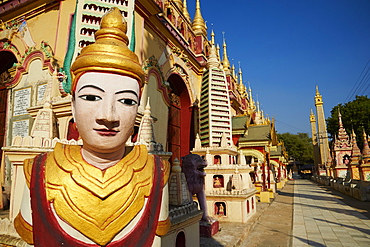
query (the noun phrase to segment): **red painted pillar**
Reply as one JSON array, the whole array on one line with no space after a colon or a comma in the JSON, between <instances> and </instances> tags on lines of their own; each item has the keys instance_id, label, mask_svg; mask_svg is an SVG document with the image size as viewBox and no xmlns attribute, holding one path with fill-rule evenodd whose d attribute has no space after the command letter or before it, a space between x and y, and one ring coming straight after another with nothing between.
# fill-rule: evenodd
<instances>
[{"instance_id":1,"label":"red painted pillar","mask_svg":"<svg viewBox=\"0 0 370 247\"><path fill-rule=\"evenodd\" d=\"M266 154L267 171L267 179L268 189L270 189L270 171L271 169L270 164L270 160L269 153Z\"/></svg>"}]
</instances>

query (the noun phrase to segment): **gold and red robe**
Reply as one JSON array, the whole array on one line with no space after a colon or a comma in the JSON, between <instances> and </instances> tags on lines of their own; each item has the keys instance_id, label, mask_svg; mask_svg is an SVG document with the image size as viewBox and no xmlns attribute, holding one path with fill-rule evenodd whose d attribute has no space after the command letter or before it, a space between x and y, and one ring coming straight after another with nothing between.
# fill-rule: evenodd
<instances>
[{"instance_id":1,"label":"gold and red robe","mask_svg":"<svg viewBox=\"0 0 370 247\"><path fill-rule=\"evenodd\" d=\"M112 247L125 246L151 246L155 236L165 234L170 225L169 220L159 221L163 188L167 182L169 171L169 163L161 161L159 157L148 154L145 145L135 146L123 159L113 166L103 170L90 165L82 158L80 146L62 144L58 143L53 152L41 154L31 160L26 161L24 167L26 182L30 190L32 217L32 226L20 214L15 218L15 226L17 231L25 241L36 246L108 246ZM79 232L94 243L87 243L75 238L65 231L61 225L61 221Z\"/></svg>"}]
</instances>

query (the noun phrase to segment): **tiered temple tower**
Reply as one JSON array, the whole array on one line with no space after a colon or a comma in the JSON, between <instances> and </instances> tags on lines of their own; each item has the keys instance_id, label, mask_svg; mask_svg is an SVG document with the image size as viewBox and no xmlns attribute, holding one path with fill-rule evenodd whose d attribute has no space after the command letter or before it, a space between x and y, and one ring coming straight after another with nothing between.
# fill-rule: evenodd
<instances>
[{"instance_id":1,"label":"tiered temple tower","mask_svg":"<svg viewBox=\"0 0 370 247\"><path fill-rule=\"evenodd\" d=\"M370 181L370 150L368 142L368 138L364 129L363 136L363 146L362 155L362 159L360 167L360 176L361 180L368 181Z\"/></svg>"},{"instance_id":2,"label":"tiered temple tower","mask_svg":"<svg viewBox=\"0 0 370 247\"><path fill-rule=\"evenodd\" d=\"M211 52L208 64L208 69L203 75L203 77L200 106L200 137L203 147L208 146L220 146L222 134L226 136L228 146L231 146L232 137L231 136L232 131L231 128L231 118L230 101L226 78L224 71L220 68L220 64L217 59L216 51L214 45L212 45Z\"/></svg>"},{"instance_id":3,"label":"tiered temple tower","mask_svg":"<svg viewBox=\"0 0 370 247\"><path fill-rule=\"evenodd\" d=\"M311 132L312 140L314 155L314 163L315 167L317 167L319 163L320 158L319 145L318 147L317 136L316 119L316 118L312 109L311 108L310 117Z\"/></svg>"},{"instance_id":4,"label":"tiered temple tower","mask_svg":"<svg viewBox=\"0 0 370 247\"><path fill-rule=\"evenodd\" d=\"M325 165L329 156L329 146L327 133L325 117L324 112L322 96L319 91L317 86L316 85L315 105L316 109L317 121L317 127L316 138L319 148L320 152L320 156L319 163L323 165ZM326 167L326 171L327 171L326 175L330 176L328 167Z\"/></svg>"},{"instance_id":5,"label":"tiered temple tower","mask_svg":"<svg viewBox=\"0 0 370 247\"><path fill-rule=\"evenodd\" d=\"M352 145L351 160L350 165L351 179L358 180L360 180L359 167L361 156L361 152L357 144L356 137L354 130L352 128L352 142L351 140Z\"/></svg>"},{"instance_id":6,"label":"tiered temple tower","mask_svg":"<svg viewBox=\"0 0 370 247\"><path fill-rule=\"evenodd\" d=\"M339 111L338 118L339 116L339 127L338 134L335 139L333 151L335 156L335 162L333 162L333 177L335 177L346 178L349 164L350 164L352 149L352 144L350 138L347 133L344 127L343 128L342 117Z\"/></svg>"},{"instance_id":7,"label":"tiered temple tower","mask_svg":"<svg viewBox=\"0 0 370 247\"><path fill-rule=\"evenodd\" d=\"M246 162L244 155L238 152L231 139L232 130L230 104L229 94L225 72L222 68L217 55L215 45L212 43L207 69L204 73L203 77L200 107L200 131L201 136L196 139L195 146L192 152L204 157L207 161L208 165L205 169L207 174L205 182L205 189L207 200L208 214L222 221L240 222L245 223L256 211L256 201L255 196L256 190L252 183L249 173L253 169Z\"/></svg>"}]
</instances>

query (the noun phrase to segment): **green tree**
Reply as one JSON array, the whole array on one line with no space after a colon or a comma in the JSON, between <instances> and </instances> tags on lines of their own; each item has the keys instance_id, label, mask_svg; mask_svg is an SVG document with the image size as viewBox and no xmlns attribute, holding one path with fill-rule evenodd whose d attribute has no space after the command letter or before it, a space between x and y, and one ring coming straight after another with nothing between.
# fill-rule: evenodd
<instances>
[{"instance_id":1,"label":"green tree","mask_svg":"<svg viewBox=\"0 0 370 247\"><path fill-rule=\"evenodd\" d=\"M342 122L345 129L349 136L352 132L352 128L356 135L357 142L359 147L362 148L363 142L363 129L369 136L370 132L370 99L366 96L356 96L355 100L348 102L344 104L339 104L333 107L331 111L331 116L327 118L327 130L329 134L329 137L333 139L337 135L339 128L339 121L338 112L340 111L342 118Z\"/></svg>"},{"instance_id":2,"label":"green tree","mask_svg":"<svg viewBox=\"0 0 370 247\"><path fill-rule=\"evenodd\" d=\"M284 133L282 134L278 134L278 139L283 141L287 151L289 155L294 157L296 161L300 161L304 164L312 164L314 163L313 158L313 149L312 140L308 135L307 133L300 133L294 134L288 133Z\"/></svg>"}]
</instances>

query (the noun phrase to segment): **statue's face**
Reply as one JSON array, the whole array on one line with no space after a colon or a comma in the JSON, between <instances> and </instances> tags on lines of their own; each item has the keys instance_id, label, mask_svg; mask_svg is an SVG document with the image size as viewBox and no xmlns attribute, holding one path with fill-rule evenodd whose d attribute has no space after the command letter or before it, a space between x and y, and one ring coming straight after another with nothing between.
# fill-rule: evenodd
<instances>
[{"instance_id":1,"label":"statue's face","mask_svg":"<svg viewBox=\"0 0 370 247\"><path fill-rule=\"evenodd\" d=\"M84 148L88 148L95 152L104 153L108 153L116 151L125 147L126 142L133 131L134 124L138 106L140 89L137 81L130 77L115 74L98 72L87 72L81 76L77 84L74 98L72 106L73 115L79 132L84 144Z\"/></svg>"}]
</instances>

